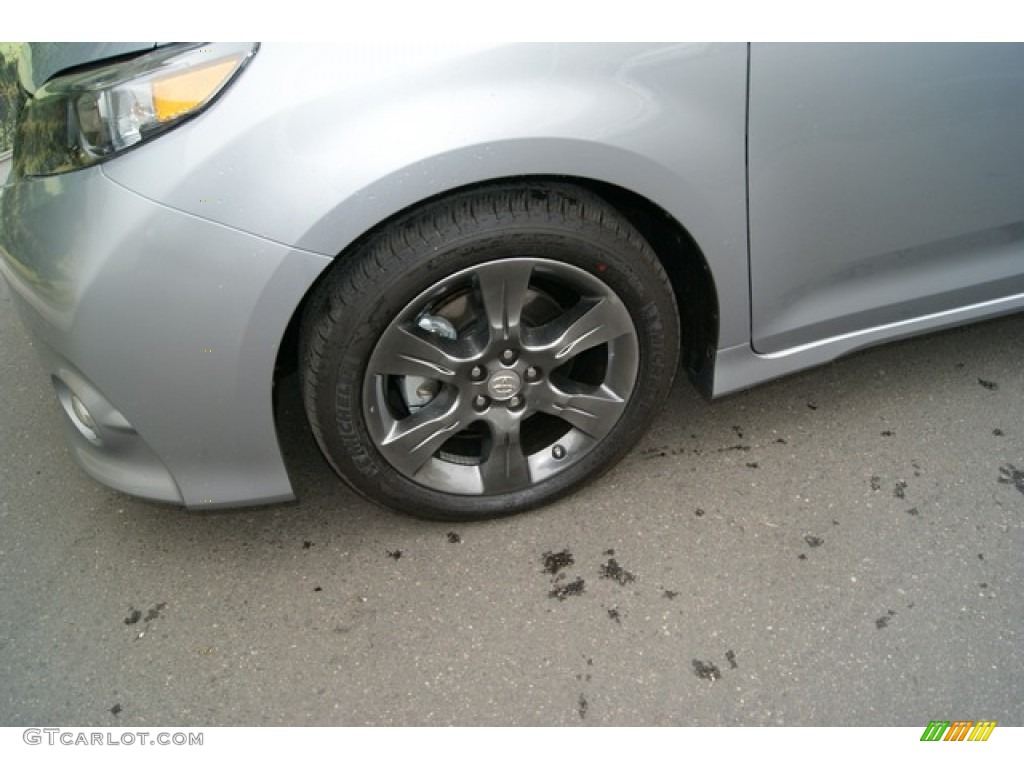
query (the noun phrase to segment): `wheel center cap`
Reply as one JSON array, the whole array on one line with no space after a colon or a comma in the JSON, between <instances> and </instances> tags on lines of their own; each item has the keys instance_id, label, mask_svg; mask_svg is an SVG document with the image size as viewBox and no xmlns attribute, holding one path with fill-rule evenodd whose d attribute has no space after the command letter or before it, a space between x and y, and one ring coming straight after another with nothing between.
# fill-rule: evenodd
<instances>
[{"instance_id":1,"label":"wheel center cap","mask_svg":"<svg viewBox=\"0 0 1024 768\"><path fill-rule=\"evenodd\" d=\"M517 372L509 370L503 370L493 374L488 381L487 388L491 397L497 400L506 400L519 394L522 387L522 380Z\"/></svg>"}]
</instances>

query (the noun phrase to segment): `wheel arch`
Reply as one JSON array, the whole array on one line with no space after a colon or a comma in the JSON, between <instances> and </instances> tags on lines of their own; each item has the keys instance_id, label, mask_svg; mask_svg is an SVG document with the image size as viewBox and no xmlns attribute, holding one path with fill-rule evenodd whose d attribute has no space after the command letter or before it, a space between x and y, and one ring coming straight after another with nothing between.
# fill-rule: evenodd
<instances>
[{"instance_id":1,"label":"wheel arch","mask_svg":"<svg viewBox=\"0 0 1024 768\"><path fill-rule=\"evenodd\" d=\"M342 259L368 239L411 211L456 193L512 182L559 183L575 185L604 199L633 225L649 243L669 277L678 307L681 331L681 361L692 381L703 394L710 396L719 330L719 294L713 272L704 253L690 233L672 214L643 195L614 184L580 176L530 174L502 177L450 189L411 204L395 212L359 235L337 254L336 259ZM274 372L275 380L297 368L301 319L317 289L333 269L329 265L308 288L292 315L278 349Z\"/></svg>"}]
</instances>

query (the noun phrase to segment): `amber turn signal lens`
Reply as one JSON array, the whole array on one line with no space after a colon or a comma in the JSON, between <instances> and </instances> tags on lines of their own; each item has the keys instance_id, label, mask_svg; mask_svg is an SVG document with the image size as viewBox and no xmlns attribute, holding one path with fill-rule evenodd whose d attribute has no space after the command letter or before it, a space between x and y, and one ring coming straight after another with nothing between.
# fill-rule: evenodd
<instances>
[{"instance_id":1,"label":"amber turn signal lens","mask_svg":"<svg viewBox=\"0 0 1024 768\"><path fill-rule=\"evenodd\" d=\"M180 115L196 109L217 93L220 88L236 69L241 57L236 57L212 63L208 66L174 74L168 77L155 80L152 85L152 95L155 114L160 123L171 120Z\"/></svg>"}]
</instances>

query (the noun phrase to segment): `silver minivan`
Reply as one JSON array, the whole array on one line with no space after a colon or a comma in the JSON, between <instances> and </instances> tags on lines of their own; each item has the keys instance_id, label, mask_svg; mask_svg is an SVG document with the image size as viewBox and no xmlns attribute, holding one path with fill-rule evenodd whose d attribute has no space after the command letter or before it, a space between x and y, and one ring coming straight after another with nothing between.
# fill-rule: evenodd
<instances>
[{"instance_id":1,"label":"silver minivan","mask_svg":"<svg viewBox=\"0 0 1024 768\"><path fill-rule=\"evenodd\" d=\"M629 450L660 409L680 368L706 396L718 397L879 342L1024 309L1024 45L468 44L373 46L109 43L25 46L18 65L21 90L14 154L0 198L0 269L38 346L66 420L72 455L89 475L127 493L197 508L275 502L294 498L276 436L272 400L277 377L297 368L312 432L333 468L357 491L383 505L438 519L474 519L516 512L548 502L594 478Z\"/></svg>"}]
</instances>

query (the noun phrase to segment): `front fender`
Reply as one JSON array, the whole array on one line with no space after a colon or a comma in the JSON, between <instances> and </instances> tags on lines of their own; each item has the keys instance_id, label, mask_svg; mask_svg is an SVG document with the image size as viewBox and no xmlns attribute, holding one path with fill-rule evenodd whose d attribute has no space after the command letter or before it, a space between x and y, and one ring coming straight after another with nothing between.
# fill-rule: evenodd
<instances>
[{"instance_id":1,"label":"front fender","mask_svg":"<svg viewBox=\"0 0 1024 768\"><path fill-rule=\"evenodd\" d=\"M719 290L719 305L744 309L726 313L719 340L724 346L749 339L745 195L745 122L747 49L745 45L544 44L505 46L299 46L266 44L227 94L205 114L148 145L105 164L106 173L121 184L166 205L299 249L336 256L364 233L408 207L451 190L496 179L535 175L576 177L618 186L652 201L679 221L701 247Z\"/></svg>"}]
</instances>

